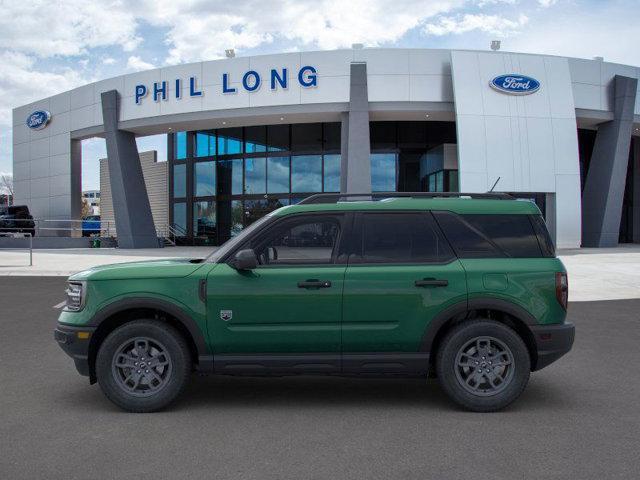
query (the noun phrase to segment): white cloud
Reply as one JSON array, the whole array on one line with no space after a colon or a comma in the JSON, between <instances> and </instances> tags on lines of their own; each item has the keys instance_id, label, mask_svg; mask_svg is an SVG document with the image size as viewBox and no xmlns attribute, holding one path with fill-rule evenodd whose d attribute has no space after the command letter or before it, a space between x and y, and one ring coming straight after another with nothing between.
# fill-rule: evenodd
<instances>
[{"instance_id":1,"label":"white cloud","mask_svg":"<svg viewBox=\"0 0 640 480\"><path fill-rule=\"evenodd\" d=\"M520 35L514 37L503 43L503 50L584 58L592 58L596 56L603 56L605 61L636 66L640 66L640 51L637 47L640 36L640 32L637 25L640 20L640 13L631 10L626 12L627 18L623 22L615 15L606 16L596 11L576 19L571 11L562 15L548 16L527 26Z\"/></svg>"},{"instance_id":2,"label":"white cloud","mask_svg":"<svg viewBox=\"0 0 640 480\"><path fill-rule=\"evenodd\" d=\"M116 59L112 57L106 57L102 59L102 63L106 65L112 65L116 63Z\"/></svg>"},{"instance_id":3,"label":"white cloud","mask_svg":"<svg viewBox=\"0 0 640 480\"><path fill-rule=\"evenodd\" d=\"M547 8L557 3L557 0L538 0L538 3L541 7L546 8Z\"/></svg>"},{"instance_id":4,"label":"white cloud","mask_svg":"<svg viewBox=\"0 0 640 480\"><path fill-rule=\"evenodd\" d=\"M504 37L518 33L529 20L526 15L521 14L515 19L509 19L498 15L476 14L467 14L460 16L443 16L438 18L436 22L424 25L424 32L431 35L441 36L452 34L461 34L477 30L489 34Z\"/></svg>"},{"instance_id":5,"label":"white cloud","mask_svg":"<svg viewBox=\"0 0 640 480\"><path fill-rule=\"evenodd\" d=\"M363 43L369 46L375 46L396 41L410 30L436 15L446 13L465 4L464 0L396 0L391 6L388 1L378 0L314 0L286 0L267 2L256 0L237 2L208 1L195 3L164 0L157 0L145 8L149 13L145 20L155 25L167 28L168 64L222 57L226 48L234 48L239 51L271 43L278 39L288 41L298 48L332 49L351 46L352 43Z\"/></svg>"},{"instance_id":6,"label":"white cloud","mask_svg":"<svg viewBox=\"0 0 640 480\"><path fill-rule=\"evenodd\" d=\"M2 68L0 75L0 124L11 125L10 117L12 108L74 88L89 81L76 71L68 68L55 72L40 71L34 68L35 58L23 54L10 51L0 52L0 64Z\"/></svg>"},{"instance_id":7,"label":"white cloud","mask_svg":"<svg viewBox=\"0 0 640 480\"><path fill-rule=\"evenodd\" d=\"M127 69L132 71L136 71L147 70L155 68L156 67L152 64L143 60L140 56L130 56L127 61Z\"/></svg>"},{"instance_id":8,"label":"white cloud","mask_svg":"<svg viewBox=\"0 0 640 480\"><path fill-rule=\"evenodd\" d=\"M23 2L15 1L3 2L0 11L0 45L10 45L12 50L44 57L78 55L86 52L90 48L117 45L131 52L142 40L136 33L137 23L136 18L131 12L130 5L125 1L98 1L68 0L61 2L53 2L45 0Z\"/></svg>"}]
</instances>

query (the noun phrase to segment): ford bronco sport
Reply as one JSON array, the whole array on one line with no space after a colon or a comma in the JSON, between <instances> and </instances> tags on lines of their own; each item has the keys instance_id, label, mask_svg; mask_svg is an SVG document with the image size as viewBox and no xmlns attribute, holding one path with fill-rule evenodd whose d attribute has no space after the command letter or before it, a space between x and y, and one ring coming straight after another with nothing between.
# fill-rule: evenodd
<instances>
[{"instance_id":1,"label":"ford bronco sport","mask_svg":"<svg viewBox=\"0 0 640 480\"><path fill-rule=\"evenodd\" d=\"M99 384L107 398L123 409L136 412L154 411L167 406L182 392L193 371L230 375L281 375L300 374L437 377L445 393L460 406L473 411L494 411L509 405L523 392L531 372L545 367L571 349L575 326L565 321L568 296L567 272L556 254L540 212L534 203L514 200L503 194L391 194L369 196L320 194L294 205L281 208L258 220L205 259L149 261L97 267L69 277L66 302L54 338L73 359L78 372Z\"/></svg>"}]
</instances>

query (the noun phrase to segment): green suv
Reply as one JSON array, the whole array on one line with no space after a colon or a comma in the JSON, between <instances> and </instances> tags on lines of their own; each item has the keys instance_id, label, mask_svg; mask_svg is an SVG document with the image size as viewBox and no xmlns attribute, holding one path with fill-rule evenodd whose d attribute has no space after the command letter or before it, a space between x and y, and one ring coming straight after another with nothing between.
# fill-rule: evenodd
<instances>
[{"instance_id":1,"label":"green suv","mask_svg":"<svg viewBox=\"0 0 640 480\"><path fill-rule=\"evenodd\" d=\"M436 376L451 400L472 411L497 411L514 401L523 392L531 372L545 367L571 349L575 327L566 321L568 290L566 270L556 255L539 209L530 201L517 201L503 194L393 194L368 195L314 195L298 204L281 208L255 222L206 258L151 261L97 267L69 277L66 303L55 332L55 339L74 360L77 370L99 384L105 395L120 408L140 413L164 408L180 395L193 371L226 375L273 375L312 374L354 376Z\"/></svg>"}]
</instances>

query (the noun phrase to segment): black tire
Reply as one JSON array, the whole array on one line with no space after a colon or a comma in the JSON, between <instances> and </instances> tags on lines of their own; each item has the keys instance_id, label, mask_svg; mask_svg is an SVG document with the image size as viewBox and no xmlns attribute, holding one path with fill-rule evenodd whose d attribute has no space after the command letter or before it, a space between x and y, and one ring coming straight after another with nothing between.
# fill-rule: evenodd
<instances>
[{"instance_id":1,"label":"black tire","mask_svg":"<svg viewBox=\"0 0 640 480\"><path fill-rule=\"evenodd\" d=\"M96 362L96 374L99 385L107 398L122 409L132 412L140 413L156 411L167 407L182 393L190 377L192 366L189 348L184 338L175 328L161 321L143 319L130 322L116 329L105 338L98 351ZM137 360L134 367L133 360ZM151 361L155 363L145 363Z\"/></svg>"},{"instance_id":2,"label":"black tire","mask_svg":"<svg viewBox=\"0 0 640 480\"><path fill-rule=\"evenodd\" d=\"M505 408L519 397L526 387L530 374L530 356L526 345L517 333L509 327L496 321L478 319L463 322L450 330L443 339L436 357L436 370L441 387L452 400L465 409L477 412L491 412Z\"/></svg>"}]
</instances>

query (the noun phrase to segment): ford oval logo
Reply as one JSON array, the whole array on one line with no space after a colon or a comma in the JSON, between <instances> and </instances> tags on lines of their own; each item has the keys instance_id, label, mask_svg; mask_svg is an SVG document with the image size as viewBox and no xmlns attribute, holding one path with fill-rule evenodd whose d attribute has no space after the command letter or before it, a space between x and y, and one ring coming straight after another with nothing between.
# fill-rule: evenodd
<instances>
[{"instance_id":1,"label":"ford oval logo","mask_svg":"<svg viewBox=\"0 0 640 480\"><path fill-rule=\"evenodd\" d=\"M526 95L534 93L540 89L540 82L534 78L518 74L507 74L505 75L501 75L494 78L490 81L490 86L494 89L503 93L515 95Z\"/></svg>"},{"instance_id":2,"label":"ford oval logo","mask_svg":"<svg viewBox=\"0 0 640 480\"><path fill-rule=\"evenodd\" d=\"M38 110L29 115L26 121L26 125L31 129L38 130L45 128L49 122L51 118L50 112L43 110Z\"/></svg>"}]
</instances>

